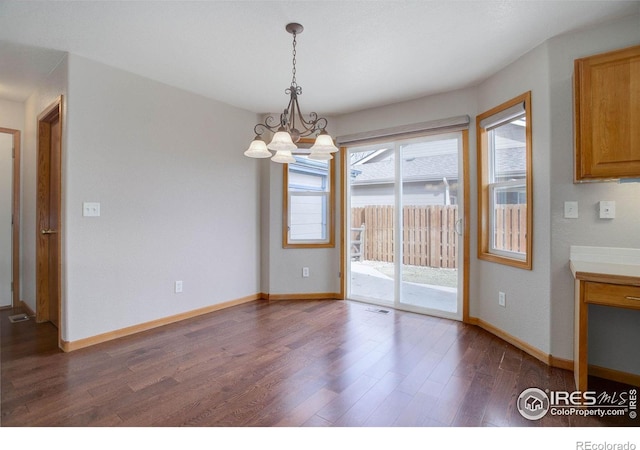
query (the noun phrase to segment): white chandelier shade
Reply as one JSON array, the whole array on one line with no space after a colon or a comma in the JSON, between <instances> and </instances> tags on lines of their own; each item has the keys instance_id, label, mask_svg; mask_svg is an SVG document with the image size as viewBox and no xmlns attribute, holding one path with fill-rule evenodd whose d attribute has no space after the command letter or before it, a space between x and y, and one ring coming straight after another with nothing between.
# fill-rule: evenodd
<instances>
[{"instance_id":1,"label":"white chandelier shade","mask_svg":"<svg viewBox=\"0 0 640 450\"><path fill-rule=\"evenodd\" d=\"M315 152L320 153L325 153L323 152L332 153L336 152L339 150L335 145L330 135L323 130L317 137L315 143L310 149L312 154Z\"/></svg>"},{"instance_id":2,"label":"white chandelier shade","mask_svg":"<svg viewBox=\"0 0 640 450\"><path fill-rule=\"evenodd\" d=\"M256 158L269 158L273 156L269 151L266 144L262 138L256 135L256 138L251 142L250 146L244 153L244 155L249 157Z\"/></svg>"},{"instance_id":3,"label":"white chandelier shade","mask_svg":"<svg viewBox=\"0 0 640 450\"><path fill-rule=\"evenodd\" d=\"M295 160L296 161L291 152L291 150L278 150L275 155L271 158L273 162L282 163L295 163Z\"/></svg>"},{"instance_id":4,"label":"white chandelier shade","mask_svg":"<svg viewBox=\"0 0 640 450\"><path fill-rule=\"evenodd\" d=\"M297 149L297 146L293 142L291 136L288 132L283 129L275 133L271 141L267 146L268 149L276 152L281 151L287 151L291 152Z\"/></svg>"}]
</instances>

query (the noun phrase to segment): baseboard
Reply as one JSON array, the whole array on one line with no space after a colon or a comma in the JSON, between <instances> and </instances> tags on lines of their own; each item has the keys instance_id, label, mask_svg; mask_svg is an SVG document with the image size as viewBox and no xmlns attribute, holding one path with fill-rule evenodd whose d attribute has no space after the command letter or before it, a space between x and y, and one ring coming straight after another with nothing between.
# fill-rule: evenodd
<instances>
[{"instance_id":1,"label":"baseboard","mask_svg":"<svg viewBox=\"0 0 640 450\"><path fill-rule=\"evenodd\" d=\"M640 386L640 375L630 373L595 365L589 364L588 367L588 373L589 375L622 383L634 386ZM572 360L551 356L551 366L573 371L574 362Z\"/></svg>"},{"instance_id":2,"label":"baseboard","mask_svg":"<svg viewBox=\"0 0 640 450\"><path fill-rule=\"evenodd\" d=\"M588 365L588 374L594 376L634 386L640 386L640 375L624 372L613 369L603 367L594 365Z\"/></svg>"},{"instance_id":3,"label":"baseboard","mask_svg":"<svg viewBox=\"0 0 640 450\"><path fill-rule=\"evenodd\" d=\"M480 319L475 317L469 317L469 324L476 325L490 333L513 345L531 356L552 367L573 371L574 367L573 360L557 357L547 354L539 349ZM620 371L589 364L588 369L589 376L590 375L634 386L640 386L640 375Z\"/></svg>"},{"instance_id":4,"label":"baseboard","mask_svg":"<svg viewBox=\"0 0 640 450\"><path fill-rule=\"evenodd\" d=\"M342 298L340 293L309 293L287 294L273 294L261 293L261 298L264 300L274 301L279 300L341 300Z\"/></svg>"},{"instance_id":5,"label":"baseboard","mask_svg":"<svg viewBox=\"0 0 640 450\"><path fill-rule=\"evenodd\" d=\"M86 338L74 341L62 341L60 346L63 351L68 352L91 346L155 328L195 317L223 309L261 299L261 293L205 307L171 316L132 326Z\"/></svg>"},{"instance_id":6,"label":"baseboard","mask_svg":"<svg viewBox=\"0 0 640 450\"><path fill-rule=\"evenodd\" d=\"M35 317L36 313L29 307L27 303L22 300L20 300L19 306L27 311L27 315L31 317Z\"/></svg>"},{"instance_id":7,"label":"baseboard","mask_svg":"<svg viewBox=\"0 0 640 450\"><path fill-rule=\"evenodd\" d=\"M574 361L572 360L556 357L552 355L550 355L550 366L567 370L572 371L574 370Z\"/></svg>"},{"instance_id":8,"label":"baseboard","mask_svg":"<svg viewBox=\"0 0 640 450\"><path fill-rule=\"evenodd\" d=\"M469 317L469 323L478 326L483 329L507 342L535 358L548 365L550 365L550 355L531 345L485 321L476 317Z\"/></svg>"},{"instance_id":9,"label":"baseboard","mask_svg":"<svg viewBox=\"0 0 640 450\"><path fill-rule=\"evenodd\" d=\"M222 303L151 321L129 327L74 341L66 341L62 340L60 346L63 351L69 352L94 345L148 330L158 327L205 314L256 300L317 300L321 299L328 300L341 299L340 294L336 293L317 293L295 294L273 294L259 293L253 295Z\"/></svg>"}]
</instances>

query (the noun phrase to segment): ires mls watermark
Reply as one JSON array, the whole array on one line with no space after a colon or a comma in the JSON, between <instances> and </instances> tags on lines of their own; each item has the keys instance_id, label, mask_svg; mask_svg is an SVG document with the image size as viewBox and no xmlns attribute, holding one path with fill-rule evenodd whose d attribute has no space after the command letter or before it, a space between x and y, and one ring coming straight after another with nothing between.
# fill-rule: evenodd
<instances>
[{"instance_id":1,"label":"ires mls watermark","mask_svg":"<svg viewBox=\"0 0 640 450\"><path fill-rule=\"evenodd\" d=\"M517 400L517 409L524 418L531 420L538 420L548 414L559 416L573 415L602 417L609 416L627 416L631 419L637 419L638 399L638 390L633 388L626 391L607 393L609 392L582 391L558 391L542 390L538 388L528 388L521 393Z\"/></svg>"}]
</instances>

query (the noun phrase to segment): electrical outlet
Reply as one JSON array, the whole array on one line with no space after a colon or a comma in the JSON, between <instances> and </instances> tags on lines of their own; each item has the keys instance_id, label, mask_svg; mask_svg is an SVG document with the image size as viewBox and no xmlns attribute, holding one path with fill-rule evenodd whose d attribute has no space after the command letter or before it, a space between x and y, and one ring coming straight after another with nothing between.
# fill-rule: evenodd
<instances>
[{"instance_id":1,"label":"electrical outlet","mask_svg":"<svg viewBox=\"0 0 640 450\"><path fill-rule=\"evenodd\" d=\"M499 292L498 302L499 306L506 307L506 294L503 292Z\"/></svg>"},{"instance_id":2,"label":"electrical outlet","mask_svg":"<svg viewBox=\"0 0 640 450\"><path fill-rule=\"evenodd\" d=\"M174 288L175 293L182 293L183 291L183 281L175 281Z\"/></svg>"},{"instance_id":3,"label":"electrical outlet","mask_svg":"<svg viewBox=\"0 0 640 450\"><path fill-rule=\"evenodd\" d=\"M564 218L578 219L578 202L576 201L565 201L564 204Z\"/></svg>"},{"instance_id":4,"label":"electrical outlet","mask_svg":"<svg viewBox=\"0 0 640 450\"><path fill-rule=\"evenodd\" d=\"M302 276L305 277L305 278L310 276L309 268L307 267L303 267L302 270Z\"/></svg>"},{"instance_id":5,"label":"electrical outlet","mask_svg":"<svg viewBox=\"0 0 640 450\"><path fill-rule=\"evenodd\" d=\"M616 214L615 205L615 201L599 201L599 217L602 219L614 219Z\"/></svg>"}]
</instances>

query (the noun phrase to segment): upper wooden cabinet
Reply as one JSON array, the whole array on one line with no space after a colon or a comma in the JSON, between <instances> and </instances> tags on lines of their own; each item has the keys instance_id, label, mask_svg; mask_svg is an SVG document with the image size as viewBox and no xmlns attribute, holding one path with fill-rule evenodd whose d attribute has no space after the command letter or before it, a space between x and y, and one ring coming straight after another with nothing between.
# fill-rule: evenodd
<instances>
[{"instance_id":1,"label":"upper wooden cabinet","mask_svg":"<svg viewBox=\"0 0 640 450\"><path fill-rule=\"evenodd\" d=\"M574 77L575 163L574 178L575 182L640 177L640 46L633 47L575 60Z\"/></svg>"}]
</instances>

